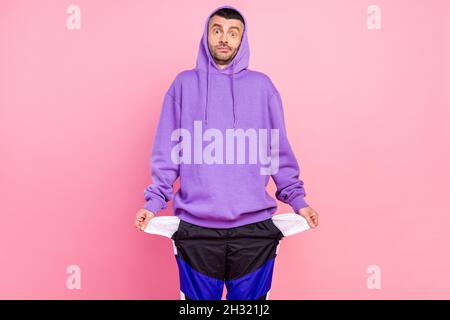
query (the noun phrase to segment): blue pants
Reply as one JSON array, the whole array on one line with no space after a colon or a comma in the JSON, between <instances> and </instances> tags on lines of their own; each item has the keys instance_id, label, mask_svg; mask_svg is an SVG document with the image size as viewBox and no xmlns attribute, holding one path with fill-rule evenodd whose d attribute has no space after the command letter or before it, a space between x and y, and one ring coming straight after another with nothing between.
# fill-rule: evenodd
<instances>
[{"instance_id":1,"label":"blue pants","mask_svg":"<svg viewBox=\"0 0 450 320\"><path fill-rule=\"evenodd\" d=\"M180 220L179 226L172 236L176 261L178 266L180 283L180 295L182 300L221 300L224 286L227 288L226 300L267 300L271 287L275 258L277 254L279 242L283 237L283 233L276 227L271 218L263 221L238 227L224 229L208 228L196 225Z\"/></svg>"}]
</instances>

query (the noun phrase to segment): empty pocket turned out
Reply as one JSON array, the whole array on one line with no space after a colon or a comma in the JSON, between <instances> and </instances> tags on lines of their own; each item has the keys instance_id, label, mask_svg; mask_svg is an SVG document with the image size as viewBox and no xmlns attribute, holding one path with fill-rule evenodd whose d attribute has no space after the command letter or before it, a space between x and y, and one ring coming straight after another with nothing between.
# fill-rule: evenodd
<instances>
[{"instance_id":1,"label":"empty pocket turned out","mask_svg":"<svg viewBox=\"0 0 450 320\"><path fill-rule=\"evenodd\" d=\"M152 218L144 231L151 234L159 235L167 237L171 239L173 235L179 228L180 220L177 216L158 216L153 218Z\"/></svg>"},{"instance_id":2,"label":"empty pocket turned out","mask_svg":"<svg viewBox=\"0 0 450 320\"><path fill-rule=\"evenodd\" d=\"M276 227L283 233L284 237L286 237L294 235L310 229L310 227L305 218L298 214L294 213L285 213L281 214L277 214L272 216L272 220Z\"/></svg>"}]
</instances>

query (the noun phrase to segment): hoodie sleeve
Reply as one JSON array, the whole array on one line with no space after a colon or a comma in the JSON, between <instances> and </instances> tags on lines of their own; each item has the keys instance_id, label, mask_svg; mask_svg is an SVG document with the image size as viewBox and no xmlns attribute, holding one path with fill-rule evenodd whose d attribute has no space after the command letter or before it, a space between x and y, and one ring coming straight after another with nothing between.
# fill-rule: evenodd
<instances>
[{"instance_id":1,"label":"hoodie sleeve","mask_svg":"<svg viewBox=\"0 0 450 320\"><path fill-rule=\"evenodd\" d=\"M278 91L276 89L269 100L269 106L271 119L271 127L279 129L279 166L278 171L274 174L272 176L277 188L275 196L279 200L291 206L296 214L301 208L309 206L304 198L306 194L303 186L304 182L299 179L300 173L300 169L298 163L288 140L285 123L283 107L281 97Z\"/></svg>"},{"instance_id":2,"label":"hoodie sleeve","mask_svg":"<svg viewBox=\"0 0 450 320\"><path fill-rule=\"evenodd\" d=\"M173 84L164 97L163 103L153 145L151 160L151 169L152 183L145 188L144 193L144 198L146 202L144 208L151 211L155 214L159 211L167 208L167 202L173 199L173 185L179 174L179 165L171 159L172 146L179 142L172 142L171 139L172 132L180 127L180 117L181 109L171 92L173 89Z\"/></svg>"}]
</instances>

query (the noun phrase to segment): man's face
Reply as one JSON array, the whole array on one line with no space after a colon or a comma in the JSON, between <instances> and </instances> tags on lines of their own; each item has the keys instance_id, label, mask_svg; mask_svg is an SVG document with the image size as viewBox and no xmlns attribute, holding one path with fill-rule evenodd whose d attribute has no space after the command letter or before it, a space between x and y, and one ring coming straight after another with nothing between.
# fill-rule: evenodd
<instances>
[{"instance_id":1,"label":"man's face","mask_svg":"<svg viewBox=\"0 0 450 320\"><path fill-rule=\"evenodd\" d=\"M208 44L210 52L216 63L221 69L230 63L238 51L244 30L244 25L239 19L226 19L215 14L209 21L208 28Z\"/></svg>"}]
</instances>

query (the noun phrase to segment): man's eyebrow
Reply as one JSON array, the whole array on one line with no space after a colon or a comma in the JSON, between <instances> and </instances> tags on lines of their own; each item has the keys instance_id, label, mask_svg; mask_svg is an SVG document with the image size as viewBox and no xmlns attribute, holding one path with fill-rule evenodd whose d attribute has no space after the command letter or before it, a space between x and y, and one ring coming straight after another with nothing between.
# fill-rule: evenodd
<instances>
[{"instance_id":1,"label":"man's eyebrow","mask_svg":"<svg viewBox=\"0 0 450 320\"><path fill-rule=\"evenodd\" d=\"M216 26L221 28L222 30L222 26L216 23L215 23L210 27L212 28ZM233 26L229 28L232 29L238 29L236 30L241 31L241 29L239 27Z\"/></svg>"},{"instance_id":2,"label":"man's eyebrow","mask_svg":"<svg viewBox=\"0 0 450 320\"><path fill-rule=\"evenodd\" d=\"M238 29L236 30L241 31L241 29L239 27L233 26L229 28L232 29Z\"/></svg>"}]
</instances>

